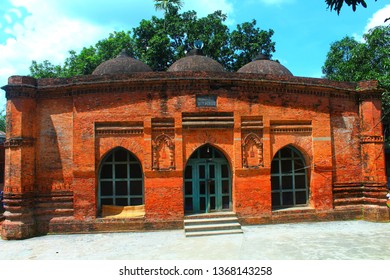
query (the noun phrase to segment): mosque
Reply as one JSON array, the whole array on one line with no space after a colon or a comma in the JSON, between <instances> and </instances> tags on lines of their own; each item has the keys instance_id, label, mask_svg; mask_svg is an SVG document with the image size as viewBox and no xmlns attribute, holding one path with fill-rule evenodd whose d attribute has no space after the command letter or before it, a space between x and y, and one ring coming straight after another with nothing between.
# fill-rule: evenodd
<instances>
[{"instance_id":1,"label":"mosque","mask_svg":"<svg viewBox=\"0 0 390 280\"><path fill-rule=\"evenodd\" d=\"M385 174L384 141L381 120L381 90L375 80L352 83L294 76L285 66L262 55L235 72L226 72L219 63L194 49L163 72L153 72L149 66L123 53L99 65L91 75L63 78L36 79L26 76L11 76L4 88L7 99L7 131L5 143L4 220L1 234L3 239L22 239L49 233L102 232L132 231L185 228L186 218L234 216L241 225L255 224L360 219L372 221L390 221L390 210L386 207L387 179Z\"/></svg>"}]
</instances>

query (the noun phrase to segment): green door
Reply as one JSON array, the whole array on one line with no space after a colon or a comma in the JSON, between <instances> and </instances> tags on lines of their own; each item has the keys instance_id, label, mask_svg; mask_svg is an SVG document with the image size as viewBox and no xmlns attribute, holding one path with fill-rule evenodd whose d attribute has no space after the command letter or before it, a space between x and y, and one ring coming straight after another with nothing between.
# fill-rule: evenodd
<instances>
[{"instance_id":1,"label":"green door","mask_svg":"<svg viewBox=\"0 0 390 280\"><path fill-rule=\"evenodd\" d=\"M231 210L231 179L228 162L224 156L216 149L209 145L205 145L196 150L189 160L185 169L184 183L185 205L185 213L206 213L216 211Z\"/></svg>"}]
</instances>

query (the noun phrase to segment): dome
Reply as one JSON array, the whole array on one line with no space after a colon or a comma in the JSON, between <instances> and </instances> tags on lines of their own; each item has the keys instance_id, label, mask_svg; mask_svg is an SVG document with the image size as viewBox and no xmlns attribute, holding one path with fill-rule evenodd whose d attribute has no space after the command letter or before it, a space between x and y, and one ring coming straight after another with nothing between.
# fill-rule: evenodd
<instances>
[{"instance_id":1,"label":"dome","mask_svg":"<svg viewBox=\"0 0 390 280\"><path fill-rule=\"evenodd\" d=\"M218 72L225 72L225 71L222 65L213 59L205 56L201 55L201 50L195 49L189 52L186 57L180 59L174 63L168 68L168 72L191 71L197 71Z\"/></svg>"},{"instance_id":2,"label":"dome","mask_svg":"<svg viewBox=\"0 0 390 280\"><path fill-rule=\"evenodd\" d=\"M152 70L148 65L127 55L126 51L122 51L118 56L102 63L93 71L93 75L116 74L125 74L139 72L151 72Z\"/></svg>"},{"instance_id":3,"label":"dome","mask_svg":"<svg viewBox=\"0 0 390 280\"><path fill-rule=\"evenodd\" d=\"M267 56L260 54L251 62L247 64L240 68L237 72L240 73L252 73L263 74L278 75L293 76L293 74L285 67L278 62L269 59Z\"/></svg>"}]
</instances>

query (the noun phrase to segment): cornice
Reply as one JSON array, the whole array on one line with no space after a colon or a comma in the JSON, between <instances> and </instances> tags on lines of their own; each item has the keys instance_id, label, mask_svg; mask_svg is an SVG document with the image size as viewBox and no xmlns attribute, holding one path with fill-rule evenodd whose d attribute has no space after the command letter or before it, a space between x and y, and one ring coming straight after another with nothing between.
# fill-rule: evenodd
<instances>
[{"instance_id":1,"label":"cornice","mask_svg":"<svg viewBox=\"0 0 390 280\"><path fill-rule=\"evenodd\" d=\"M127 80L119 80L108 82L107 81L82 84L71 84L38 88L37 95L38 98L51 98L68 97L89 94L149 92L150 93L169 92L174 94L181 93L189 93L209 91L208 92L228 91L233 94L237 94L244 93L249 95L254 94L263 94L274 93L290 95L293 94L300 94L313 95L321 97L329 96L333 98L358 99L360 94L356 90L317 85L296 83L285 81L257 80L252 80L232 78L228 79L202 78L196 78L183 77L185 78L165 79ZM374 98L378 95L372 95Z\"/></svg>"},{"instance_id":2,"label":"cornice","mask_svg":"<svg viewBox=\"0 0 390 280\"><path fill-rule=\"evenodd\" d=\"M37 94L37 89L35 86L27 85L8 85L3 87L3 88L6 92L6 98L8 99L21 98L29 98L33 99L36 98Z\"/></svg>"},{"instance_id":3,"label":"cornice","mask_svg":"<svg viewBox=\"0 0 390 280\"><path fill-rule=\"evenodd\" d=\"M232 93L259 94L275 93L284 94L304 94L322 97L328 96L332 98L340 98L364 100L365 99L380 98L381 93L381 89L359 90L356 83L338 82L324 79L297 77L291 77L235 73L179 72L175 73L157 72L123 75L110 75L96 76L92 75L69 78L70 79L38 79L36 85L26 84L10 84L2 88L7 92L7 98L26 97L35 98L49 98L68 97L87 94L112 93L151 92L169 92L174 93L178 92L191 93L197 91L219 91L224 90Z\"/></svg>"}]
</instances>

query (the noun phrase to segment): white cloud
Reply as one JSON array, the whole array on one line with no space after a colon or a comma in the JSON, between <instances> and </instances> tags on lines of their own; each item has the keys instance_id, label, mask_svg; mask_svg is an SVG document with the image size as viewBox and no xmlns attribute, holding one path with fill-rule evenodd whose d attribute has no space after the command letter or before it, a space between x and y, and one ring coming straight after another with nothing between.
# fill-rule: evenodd
<instances>
[{"instance_id":1,"label":"white cloud","mask_svg":"<svg viewBox=\"0 0 390 280\"><path fill-rule=\"evenodd\" d=\"M0 44L0 87L6 84L9 76L14 75L28 75L32 59L41 62L46 59L55 64L62 64L68 55L68 51L72 49L78 51L83 47L93 45L99 40L107 37L111 31L135 28L143 18L149 19L156 12L152 1L130 0L82 0L53 1L41 0L10 0L12 6L5 14L7 24L2 31L9 35L7 40ZM198 0L196 1L184 1L185 5L181 11L192 10L197 11L199 18L218 10L230 15L233 11L233 5L230 0ZM5 102L4 95L0 93L0 107ZM21 14L21 10L26 11Z\"/></svg>"},{"instance_id":2,"label":"white cloud","mask_svg":"<svg viewBox=\"0 0 390 280\"><path fill-rule=\"evenodd\" d=\"M81 19L70 18L65 15L61 14L61 10L51 4L56 1L38 0L15 0L11 3L16 7L24 6L30 14L26 17L22 23L17 23L11 24L3 31L11 36L6 42L0 45L0 87L7 83L7 78L12 75L28 75L32 59L41 62L46 59L55 64L63 63L64 59L68 56L68 51L72 49L78 50L85 46L88 46L107 36L114 29L93 24ZM0 97L0 105L5 103L5 99Z\"/></svg>"},{"instance_id":3,"label":"white cloud","mask_svg":"<svg viewBox=\"0 0 390 280\"><path fill-rule=\"evenodd\" d=\"M372 17L368 19L367 23L364 29L361 34L355 33L352 34L353 38L357 41L362 43L366 42L363 36L364 34L368 33L369 30L375 27L379 26L388 25L387 21L385 24L385 19L389 17L390 17L390 5L386 5L385 7L381 9L374 13Z\"/></svg>"},{"instance_id":4,"label":"white cloud","mask_svg":"<svg viewBox=\"0 0 390 280\"><path fill-rule=\"evenodd\" d=\"M92 5L97 0L85 0L81 2L70 0L65 2L59 1L35 0L10 0L14 8L9 9L9 13L14 12L18 17L21 16L18 8L22 7L26 9L29 14L24 20L22 24L12 24L4 31L12 36L13 40L7 40L5 44L0 44L0 53L5 55L0 55L0 64L8 73L25 75L29 72L28 68L33 60L42 61L46 59L56 64L62 63L67 56L70 49L78 50L85 46L93 45L99 40L104 38L118 26L118 21L110 25L110 18L116 20L118 15L113 12L108 12L106 8L107 1L96 2L100 5ZM196 10L199 16L204 16L217 10L221 10L225 13L233 13L233 5L227 0L199 0L197 1L185 1L185 6L182 11L191 9ZM127 10L134 6L138 9L149 9L154 12L151 3L142 1L133 2L125 0L115 0L109 6L123 6L120 10ZM102 13L107 12L105 22L97 22L94 15L88 10L78 9L88 7L88 2L95 13ZM128 17L120 20L128 22ZM11 16L7 15L8 20L12 20ZM11 69L16 73L10 73Z\"/></svg>"},{"instance_id":5,"label":"white cloud","mask_svg":"<svg viewBox=\"0 0 390 280\"><path fill-rule=\"evenodd\" d=\"M2 52L7 54L7 58L0 56L0 64L23 64L27 66L24 70L20 69L24 75L32 60L42 60L47 59L55 63L61 63L70 49L78 49L101 37L105 30L99 26L92 25L87 22L75 19L68 18L60 13L55 7L51 6L44 0L28 0L24 1L16 0L12 3L17 6L21 5L25 7L31 14L25 18L23 24L15 24L6 30L15 40L7 40L6 45L0 45Z\"/></svg>"},{"instance_id":6,"label":"white cloud","mask_svg":"<svg viewBox=\"0 0 390 280\"><path fill-rule=\"evenodd\" d=\"M364 33L367 33L367 31L377 26L385 25L389 24L384 22L386 18L389 18L390 16L390 4L388 5L387 5L383 8L379 10L375 13L373 15L368 21L368 22L365 28Z\"/></svg>"},{"instance_id":7,"label":"white cloud","mask_svg":"<svg viewBox=\"0 0 390 280\"><path fill-rule=\"evenodd\" d=\"M8 23L12 23L12 19L10 15L6 14L5 13L4 17L7 22Z\"/></svg>"}]
</instances>

